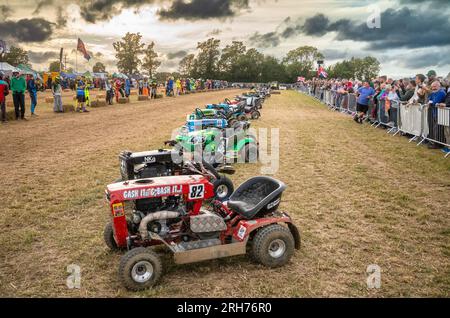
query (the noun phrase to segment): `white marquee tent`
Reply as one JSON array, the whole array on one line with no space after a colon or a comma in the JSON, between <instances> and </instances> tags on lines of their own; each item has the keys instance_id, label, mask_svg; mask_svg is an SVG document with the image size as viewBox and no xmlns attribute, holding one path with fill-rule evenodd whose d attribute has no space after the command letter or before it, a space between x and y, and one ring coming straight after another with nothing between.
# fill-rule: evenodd
<instances>
[{"instance_id":1,"label":"white marquee tent","mask_svg":"<svg viewBox=\"0 0 450 318\"><path fill-rule=\"evenodd\" d=\"M11 75L13 71L20 71L20 70L16 68L5 62L0 62L0 71L1 71L7 75Z\"/></svg>"}]
</instances>

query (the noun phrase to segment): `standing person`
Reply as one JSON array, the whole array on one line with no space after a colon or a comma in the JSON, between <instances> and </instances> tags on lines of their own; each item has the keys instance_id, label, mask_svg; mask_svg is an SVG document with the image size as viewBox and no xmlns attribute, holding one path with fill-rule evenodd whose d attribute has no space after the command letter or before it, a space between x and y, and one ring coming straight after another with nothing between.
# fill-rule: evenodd
<instances>
[{"instance_id":1,"label":"standing person","mask_svg":"<svg viewBox=\"0 0 450 318\"><path fill-rule=\"evenodd\" d=\"M26 81L24 77L20 75L18 71L14 71L12 80L11 78L11 83L10 87L13 95L13 99L15 110L15 117L17 121L19 117L23 120L26 120L25 115L25 94L27 87Z\"/></svg>"},{"instance_id":2,"label":"standing person","mask_svg":"<svg viewBox=\"0 0 450 318\"><path fill-rule=\"evenodd\" d=\"M128 77L125 81L125 96L128 98L130 96L131 92L131 82Z\"/></svg>"},{"instance_id":3,"label":"standing person","mask_svg":"<svg viewBox=\"0 0 450 318\"><path fill-rule=\"evenodd\" d=\"M142 79L141 78L138 82L138 86L139 92L138 94L142 96L143 94L143 90L144 84Z\"/></svg>"},{"instance_id":4,"label":"standing person","mask_svg":"<svg viewBox=\"0 0 450 318\"><path fill-rule=\"evenodd\" d=\"M181 94L182 86L181 88L181 83L180 79L177 79L176 82L176 96L178 96Z\"/></svg>"},{"instance_id":5,"label":"standing person","mask_svg":"<svg viewBox=\"0 0 450 318\"><path fill-rule=\"evenodd\" d=\"M116 99L116 103L120 102L119 101L119 94L121 94L121 83L119 79L116 79L115 84L114 82L114 87Z\"/></svg>"},{"instance_id":6,"label":"standing person","mask_svg":"<svg viewBox=\"0 0 450 318\"><path fill-rule=\"evenodd\" d=\"M9 93L8 85L6 81L3 80L4 76L4 75L1 71L0 74L0 101L1 119L2 123L6 123L6 97Z\"/></svg>"},{"instance_id":7,"label":"standing person","mask_svg":"<svg viewBox=\"0 0 450 318\"><path fill-rule=\"evenodd\" d=\"M445 100L443 103L440 103L435 106L440 107L445 107L450 109L450 86L448 89L447 87L447 92ZM450 144L450 126L444 126L444 130L445 142L446 144ZM449 147L445 147L441 150L446 154L448 154L450 153L450 149ZM0 97L1 99L1 95Z\"/></svg>"},{"instance_id":8,"label":"standing person","mask_svg":"<svg viewBox=\"0 0 450 318\"><path fill-rule=\"evenodd\" d=\"M375 91L370 85L367 81L363 83L363 86L358 89L357 94L358 92L357 109L357 113L354 119L356 122L362 124L364 116L366 116L370 99L375 95Z\"/></svg>"},{"instance_id":9,"label":"standing person","mask_svg":"<svg viewBox=\"0 0 450 318\"><path fill-rule=\"evenodd\" d=\"M53 108L54 112L59 113L63 113L62 92L61 81L60 76L56 76L54 81L52 85L52 92L54 100L54 106Z\"/></svg>"},{"instance_id":10,"label":"standing person","mask_svg":"<svg viewBox=\"0 0 450 318\"><path fill-rule=\"evenodd\" d=\"M151 85L151 98L152 98L156 99L157 93L157 83L155 79L153 79Z\"/></svg>"},{"instance_id":11,"label":"standing person","mask_svg":"<svg viewBox=\"0 0 450 318\"><path fill-rule=\"evenodd\" d=\"M106 99L106 103L109 105L113 105L114 90L113 87L114 85L112 80L107 80L105 81Z\"/></svg>"},{"instance_id":12,"label":"standing person","mask_svg":"<svg viewBox=\"0 0 450 318\"><path fill-rule=\"evenodd\" d=\"M428 96L428 106L429 104L428 112L429 138L438 141L443 141L439 139L444 135L443 128L438 123L438 114L437 105L445 102L446 98L446 90L442 89L441 85L439 81L435 80L431 85L431 89L432 93ZM434 149L442 148L438 143L430 142L427 148Z\"/></svg>"},{"instance_id":13,"label":"standing person","mask_svg":"<svg viewBox=\"0 0 450 318\"><path fill-rule=\"evenodd\" d=\"M86 84L85 87L85 100L86 106L91 106L90 98L90 94L89 92L91 85L91 80L89 79L83 78Z\"/></svg>"},{"instance_id":14,"label":"standing person","mask_svg":"<svg viewBox=\"0 0 450 318\"><path fill-rule=\"evenodd\" d=\"M86 98L85 95L85 89L86 85L84 81L80 78L76 86L77 98L77 105L76 112L88 112L85 107ZM81 108L80 106L81 104Z\"/></svg>"}]
</instances>

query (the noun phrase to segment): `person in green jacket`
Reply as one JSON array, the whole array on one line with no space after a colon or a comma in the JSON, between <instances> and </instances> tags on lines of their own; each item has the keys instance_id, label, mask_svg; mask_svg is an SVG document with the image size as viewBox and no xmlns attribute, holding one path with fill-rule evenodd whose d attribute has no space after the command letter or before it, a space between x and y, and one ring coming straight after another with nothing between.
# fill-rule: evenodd
<instances>
[{"instance_id":1,"label":"person in green jacket","mask_svg":"<svg viewBox=\"0 0 450 318\"><path fill-rule=\"evenodd\" d=\"M13 71L13 77L11 80L10 88L12 92L13 97L13 101L15 109L15 117L17 121L20 118L25 121L25 94L27 87L27 85L24 77L19 75L21 74L17 71Z\"/></svg>"}]
</instances>

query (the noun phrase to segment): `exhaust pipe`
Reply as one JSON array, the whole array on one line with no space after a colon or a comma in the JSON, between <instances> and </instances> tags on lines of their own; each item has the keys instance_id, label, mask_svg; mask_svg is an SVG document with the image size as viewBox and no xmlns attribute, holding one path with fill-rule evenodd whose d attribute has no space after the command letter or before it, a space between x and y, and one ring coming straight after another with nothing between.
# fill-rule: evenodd
<instances>
[{"instance_id":1,"label":"exhaust pipe","mask_svg":"<svg viewBox=\"0 0 450 318\"><path fill-rule=\"evenodd\" d=\"M147 227L149 223L158 220L164 220L177 218L180 216L180 212L164 211L159 211L161 212L152 213L143 218L140 223L139 228L139 232L142 239L147 239L149 238L148 229Z\"/></svg>"}]
</instances>

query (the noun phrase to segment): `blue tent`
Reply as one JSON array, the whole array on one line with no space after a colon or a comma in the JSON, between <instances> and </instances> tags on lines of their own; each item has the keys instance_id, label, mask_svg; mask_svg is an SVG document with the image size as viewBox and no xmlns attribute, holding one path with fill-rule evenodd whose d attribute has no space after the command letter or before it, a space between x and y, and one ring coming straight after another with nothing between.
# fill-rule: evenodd
<instances>
[{"instance_id":1,"label":"blue tent","mask_svg":"<svg viewBox=\"0 0 450 318\"><path fill-rule=\"evenodd\" d=\"M61 72L60 75L63 79L76 79L77 77L77 75L75 74L73 74Z\"/></svg>"}]
</instances>

